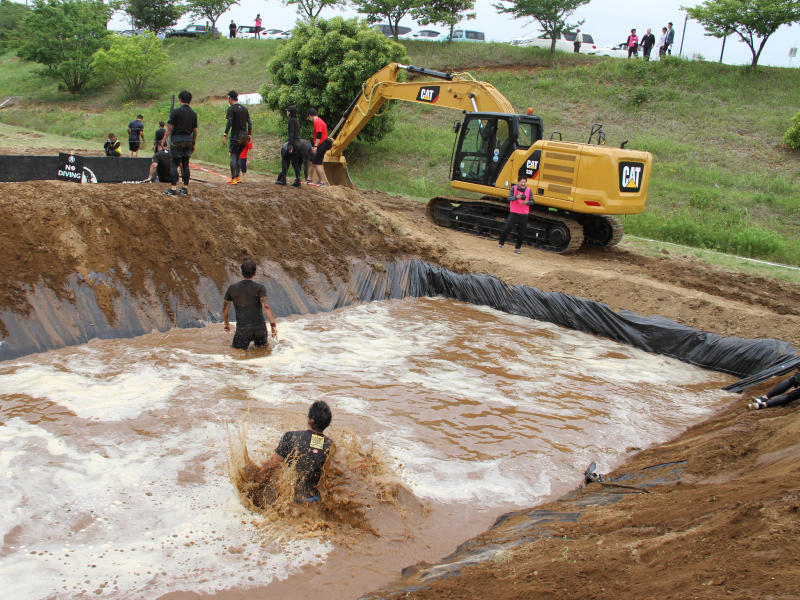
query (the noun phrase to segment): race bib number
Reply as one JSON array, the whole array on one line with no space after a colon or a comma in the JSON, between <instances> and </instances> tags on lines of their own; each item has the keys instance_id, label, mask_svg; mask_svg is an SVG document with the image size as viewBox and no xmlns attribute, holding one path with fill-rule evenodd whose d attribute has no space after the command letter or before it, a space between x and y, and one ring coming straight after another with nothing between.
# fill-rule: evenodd
<instances>
[{"instance_id":1,"label":"race bib number","mask_svg":"<svg viewBox=\"0 0 800 600\"><path fill-rule=\"evenodd\" d=\"M320 450L324 448L324 436L316 434L312 434L310 442L310 447L316 449Z\"/></svg>"}]
</instances>

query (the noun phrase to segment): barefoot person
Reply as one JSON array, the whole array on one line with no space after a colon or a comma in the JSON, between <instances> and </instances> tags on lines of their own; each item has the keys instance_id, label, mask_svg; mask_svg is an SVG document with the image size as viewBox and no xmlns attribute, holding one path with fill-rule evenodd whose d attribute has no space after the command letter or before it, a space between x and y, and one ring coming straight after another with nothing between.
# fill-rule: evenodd
<instances>
[{"instance_id":1,"label":"barefoot person","mask_svg":"<svg viewBox=\"0 0 800 600\"><path fill-rule=\"evenodd\" d=\"M274 315L268 302L265 286L252 281L257 270L254 261L248 260L241 265L242 280L230 286L225 294L222 312L225 331L230 331L229 313L232 304L236 310L236 329L232 343L233 348L246 350L252 340L257 348L267 344L267 337L265 315L269 320L273 339L277 339L277 328Z\"/></svg>"},{"instance_id":2,"label":"barefoot person","mask_svg":"<svg viewBox=\"0 0 800 600\"><path fill-rule=\"evenodd\" d=\"M333 440L322 433L332 421L331 409L325 401L316 401L309 407L306 430L291 431L284 434L270 459L260 466L253 464L248 465L249 468L258 468L254 479L259 486L252 494L251 498L256 505L262 507L267 503L264 492L267 483L278 468L283 464L295 469L295 502L300 503L318 502L321 498L320 493L317 487L327 460L332 453Z\"/></svg>"}]
</instances>

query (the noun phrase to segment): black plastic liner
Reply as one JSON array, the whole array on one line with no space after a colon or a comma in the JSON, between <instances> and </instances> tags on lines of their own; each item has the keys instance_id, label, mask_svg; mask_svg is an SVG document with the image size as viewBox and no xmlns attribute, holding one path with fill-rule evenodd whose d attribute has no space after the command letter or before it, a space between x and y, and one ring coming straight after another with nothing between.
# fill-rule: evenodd
<instances>
[{"instance_id":1,"label":"black plastic liner","mask_svg":"<svg viewBox=\"0 0 800 600\"><path fill-rule=\"evenodd\" d=\"M659 316L643 317L627 311L615 312L604 304L556 292L544 292L528 286L510 286L494 276L483 274L459 274L420 260L385 263L352 262L346 280L333 279L314 272L302 286L291 278L276 264L265 262L258 265L257 278L265 283L272 308L277 317L333 310L356 303L408 297L442 296L474 304L485 305L507 313L524 316L607 338L651 352L673 357L698 366L743 377L769 377L772 369L778 374L793 361L800 362L789 343L773 339L728 338L689 327ZM157 329L163 331L173 327L195 327L221 320L222 295L225 287L220 290L211 280L198 273L194 288L198 301L197 305L188 305L171 296L167 307L154 295L135 297L125 286L125 273L112 272L107 274L93 273L88 280L76 275L68 285L73 301L62 300L46 287L31 288L26 296L32 310L25 316L7 310L0 311L0 316L9 334L0 343L0 360L74 344L86 343L89 339L133 337ZM94 297L97 285L112 287L119 292L114 302L116 318L109 323ZM175 289L185 289L186 282L176 281ZM238 280L232 266L230 283Z\"/></svg>"},{"instance_id":2,"label":"black plastic liner","mask_svg":"<svg viewBox=\"0 0 800 600\"><path fill-rule=\"evenodd\" d=\"M761 382L776 376L780 376L787 373L800 366L800 358L793 358L793 359L783 362L758 372L723 388L724 390L736 393L740 393L749 388Z\"/></svg>"}]
</instances>

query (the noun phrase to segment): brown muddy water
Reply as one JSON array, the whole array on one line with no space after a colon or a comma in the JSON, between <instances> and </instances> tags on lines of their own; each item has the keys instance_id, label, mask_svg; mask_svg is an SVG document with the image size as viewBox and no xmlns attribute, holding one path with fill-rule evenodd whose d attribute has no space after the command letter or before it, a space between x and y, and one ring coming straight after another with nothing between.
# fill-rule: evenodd
<instances>
[{"instance_id":1,"label":"brown muddy water","mask_svg":"<svg viewBox=\"0 0 800 600\"><path fill-rule=\"evenodd\" d=\"M595 459L603 472L623 462L629 451L669 439L734 398L718 389L732 378L549 324L443 299L417 299L359 305L328 313L282 319L279 324L281 339L267 351L234 352L221 325L151 334L130 340L106 340L0 363L0 515L3 537L0 572L6 598L198 598L307 598L324 591L326 598L353 598L397 577L402 566L447 555L461 541L487 528L501 513L556 497L577 486L587 464ZM254 512L243 505L229 476L229 464L239 461L243 436L253 457L267 458L284 430L304 428L308 404L325 398L335 415L327 434L338 442L321 507Z\"/></svg>"}]
</instances>

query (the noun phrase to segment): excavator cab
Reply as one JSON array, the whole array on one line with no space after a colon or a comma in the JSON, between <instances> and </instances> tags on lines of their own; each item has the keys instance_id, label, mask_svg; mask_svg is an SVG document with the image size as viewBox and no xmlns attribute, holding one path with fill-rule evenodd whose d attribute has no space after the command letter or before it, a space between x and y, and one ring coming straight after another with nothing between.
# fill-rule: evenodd
<instances>
[{"instance_id":1,"label":"excavator cab","mask_svg":"<svg viewBox=\"0 0 800 600\"><path fill-rule=\"evenodd\" d=\"M525 150L542 137L543 124L541 118L531 115L519 115L503 113L467 113L459 132L452 167L451 180L485 186L494 186L501 171L514 152L519 149Z\"/></svg>"}]
</instances>

